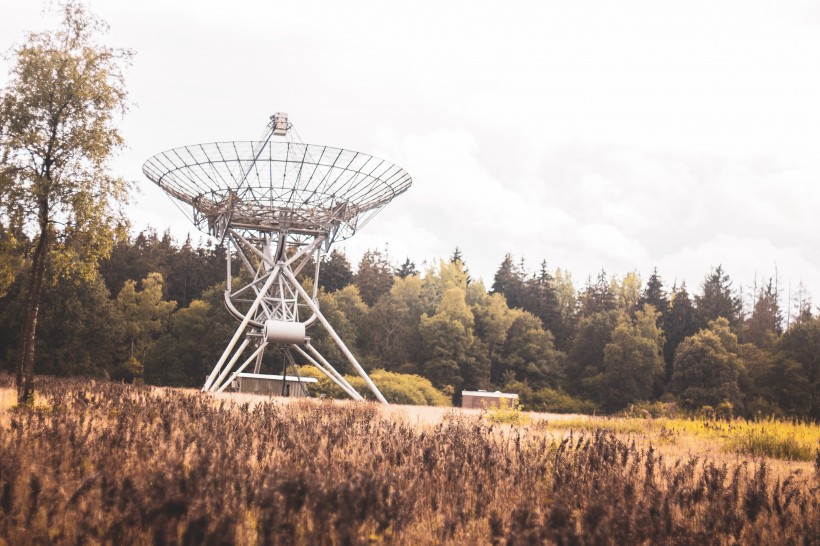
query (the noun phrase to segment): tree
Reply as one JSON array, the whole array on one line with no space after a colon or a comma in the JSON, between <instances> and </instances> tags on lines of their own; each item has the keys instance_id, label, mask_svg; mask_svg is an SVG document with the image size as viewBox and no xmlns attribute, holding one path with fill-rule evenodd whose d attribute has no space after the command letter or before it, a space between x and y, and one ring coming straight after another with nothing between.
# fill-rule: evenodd
<instances>
[{"instance_id":1,"label":"tree","mask_svg":"<svg viewBox=\"0 0 820 546\"><path fill-rule=\"evenodd\" d=\"M0 298L4 297L16 279L19 273L24 268L24 259L22 250L25 245L26 239L25 234L21 233L16 233L11 229L3 225L2 218L3 214L0 211Z\"/></svg>"},{"instance_id":2,"label":"tree","mask_svg":"<svg viewBox=\"0 0 820 546\"><path fill-rule=\"evenodd\" d=\"M617 300L612 288L612 284L607 280L605 271L602 270L598 275L594 284L591 278L588 279L585 287L579 297L579 315L583 317L587 317L597 313L605 313L617 309Z\"/></svg>"},{"instance_id":3,"label":"tree","mask_svg":"<svg viewBox=\"0 0 820 546\"><path fill-rule=\"evenodd\" d=\"M99 259L110 253L118 218L116 206L126 198L127 184L109 173L109 160L125 144L115 124L115 115L125 112L127 95L122 71L130 62L131 52L98 44L95 38L106 30L106 25L78 2L70 1L63 6L62 24L58 30L30 34L25 43L15 48L11 78L0 97L0 202L8 219L25 210L21 227L30 232L34 247L28 277L16 375L18 400L25 401L32 397L37 324L47 262L51 261L58 274L73 270L90 279Z\"/></svg>"},{"instance_id":4,"label":"tree","mask_svg":"<svg viewBox=\"0 0 820 546\"><path fill-rule=\"evenodd\" d=\"M378 250L368 250L364 254L359 264L357 272L354 278L354 282L358 288L362 298L368 306L373 306L381 296L389 291L393 284L393 272L389 262L383 254Z\"/></svg>"},{"instance_id":5,"label":"tree","mask_svg":"<svg viewBox=\"0 0 820 546\"><path fill-rule=\"evenodd\" d=\"M404 263L394 271L395 276L404 279L410 276L418 276L418 271L414 262L413 262L407 257Z\"/></svg>"},{"instance_id":6,"label":"tree","mask_svg":"<svg viewBox=\"0 0 820 546\"><path fill-rule=\"evenodd\" d=\"M145 356L155 340L166 331L171 314L176 307L176 302L163 300L163 276L158 273L151 273L139 283L142 290L137 290L135 281L131 280L127 281L117 297L117 304L122 314L124 322L125 339L129 353L121 374L123 378L130 379L141 377Z\"/></svg>"},{"instance_id":7,"label":"tree","mask_svg":"<svg viewBox=\"0 0 820 546\"><path fill-rule=\"evenodd\" d=\"M666 339L664 347L664 359L666 363L666 382L671 381L675 353L680 343L685 339L698 331L695 316L695 309L686 289L687 284L683 283L680 289L673 287L670 308L664 322L664 331Z\"/></svg>"},{"instance_id":8,"label":"tree","mask_svg":"<svg viewBox=\"0 0 820 546\"><path fill-rule=\"evenodd\" d=\"M664 289L662 280L658 273L657 268L654 268L652 275L648 279L646 286L641 294L637 303L640 310L646 304L652 305L655 310L659 313L658 323L661 328L663 328L666 315L669 310L669 299Z\"/></svg>"},{"instance_id":9,"label":"tree","mask_svg":"<svg viewBox=\"0 0 820 546\"><path fill-rule=\"evenodd\" d=\"M684 406L693 409L698 409L707 406L716 407L725 401L737 406L740 400L740 392L738 384L741 368L737 353L738 348L736 335L731 331L728 319L721 317L710 322L708 327L685 339L679 346L675 356L671 390L677 395Z\"/></svg>"},{"instance_id":10,"label":"tree","mask_svg":"<svg viewBox=\"0 0 820 546\"><path fill-rule=\"evenodd\" d=\"M626 274L620 281L614 276L611 281L611 289L616 301L616 308L621 311L631 316L639 309L641 279L637 272L632 271Z\"/></svg>"},{"instance_id":11,"label":"tree","mask_svg":"<svg viewBox=\"0 0 820 546\"><path fill-rule=\"evenodd\" d=\"M774 373L770 381L779 405L791 414L805 416L815 420L820 420L820 318L815 318L791 327L782 337L779 343L774 368Z\"/></svg>"},{"instance_id":12,"label":"tree","mask_svg":"<svg viewBox=\"0 0 820 546\"><path fill-rule=\"evenodd\" d=\"M662 356L663 336L657 325L659 315L651 305L646 304L642 309L636 312L635 324L627 315L622 314L617 325L611 335L611 342L606 345L604 351L604 368L601 384L601 400L605 408L611 411L621 409L634 402L650 399L657 391L664 373L664 365Z\"/></svg>"},{"instance_id":13,"label":"tree","mask_svg":"<svg viewBox=\"0 0 820 546\"><path fill-rule=\"evenodd\" d=\"M352 319L361 320L355 315L363 313L366 308L358 293L358 289L354 285L349 285L343 289L330 293L321 288L318 295L319 306L323 314L346 345L355 355L360 356L358 349L358 343L359 329L357 323ZM311 343L339 372L346 373L351 370L346 358L326 330L316 322L310 331Z\"/></svg>"},{"instance_id":14,"label":"tree","mask_svg":"<svg viewBox=\"0 0 820 546\"><path fill-rule=\"evenodd\" d=\"M421 343L419 335L419 324L422 311L420 297L422 280L415 276L409 276L405 278L398 277L389 293L381 297L374 306L366 311L360 335L361 340L360 347L367 359L372 361L371 367L406 373L417 373L421 371L418 366Z\"/></svg>"},{"instance_id":15,"label":"tree","mask_svg":"<svg viewBox=\"0 0 820 546\"><path fill-rule=\"evenodd\" d=\"M788 329L792 323L799 324L812 320L812 309L811 296L801 281L790 303L792 306L788 314L787 327Z\"/></svg>"},{"instance_id":16,"label":"tree","mask_svg":"<svg viewBox=\"0 0 820 546\"><path fill-rule=\"evenodd\" d=\"M323 258L319 276L319 285L328 292L333 292L341 289L352 283L353 279L353 273L349 262L344 252L333 249L328 256Z\"/></svg>"},{"instance_id":17,"label":"tree","mask_svg":"<svg viewBox=\"0 0 820 546\"><path fill-rule=\"evenodd\" d=\"M499 359L502 363L500 369L502 377L508 371L514 374L515 380L526 382L535 389L546 387L556 388L562 384L564 377L564 355L554 348L553 337L549 331L544 330L541 321L533 315L525 311L515 311L515 317L508 330L502 353Z\"/></svg>"},{"instance_id":18,"label":"tree","mask_svg":"<svg viewBox=\"0 0 820 546\"><path fill-rule=\"evenodd\" d=\"M516 317L515 312L509 308L503 295L499 293L486 295L477 303L471 307L475 318L475 332L483 341L487 348L487 356L491 363L491 380L495 383L500 383L505 364L503 356L499 356L507 338L508 332Z\"/></svg>"},{"instance_id":19,"label":"tree","mask_svg":"<svg viewBox=\"0 0 820 546\"><path fill-rule=\"evenodd\" d=\"M489 363L486 357L486 348L476 344L476 339L473 333L474 316L466 301L466 293L463 288L454 286L446 289L434 315L430 316L425 313L421 316L419 329L423 345L424 365L424 375L438 388L450 387L455 393L465 386L472 388L485 388L489 386Z\"/></svg>"},{"instance_id":20,"label":"tree","mask_svg":"<svg viewBox=\"0 0 820 546\"><path fill-rule=\"evenodd\" d=\"M224 281L204 291L201 299L193 300L187 307L179 309L171 315L169 330L152 344L145 357L144 366L144 376L146 383L186 387L201 387L219 357L230 339L236 327L236 322L224 309L223 294L225 287Z\"/></svg>"},{"instance_id":21,"label":"tree","mask_svg":"<svg viewBox=\"0 0 820 546\"><path fill-rule=\"evenodd\" d=\"M733 289L729 275L725 272L720 264L704 279L702 286L702 293L695 296L696 317L700 328L706 328L709 322L721 317L725 318L736 331L740 327L742 302Z\"/></svg>"},{"instance_id":22,"label":"tree","mask_svg":"<svg viewBox=\"0 0 820 546\"><path fill-rule=\"evenodd\" d=\"M782 327L783 319L779 303L779 295L771 277L765 286L760 286L751 316L746 320L743 335L744 340L762 348L769 348L773 346L777 339L782 333Z\"/></svg>"},{"instance_id":23,"label":"tree","mask_svg":"<svg viewBox=\"0 0 820 546\"><path fill-rule=\"evenodd\" d=\"M521 308L524 295L524 273L515 265L511 254L507 253L494 276L494 281L491 287L492 293L499 293L504 295L510 308Z\"/></svg>"},{"instance_id":24,"label":"tree","mask_svg":"<svg viewBox=\"0 0 820 546\"><path fill-rule=\"evenodd\" d=\"M554 279L555 292L560 316L560 328L553 332L556 339L556 346L561 349L566 351L574 335L574 331L576 318L577 302L576 294L572 279L571 273L563 271L559 268L555 270Z\"/></svg>"},{"instance_id":25,"label":"tree","mask_svg":"<svg viewBox=\"0 0 820 546\"><path fill-rule=\"evenodd\" d=\"M553 277L548 271L546 260L543 260L537 275L525 282L523 308L541 319L543 327L554 334L562 330L562 317Z\"/></svg>"},{"instance_id":26,"label":"tree","mask_svg":"<svg viewBox=\"0 0 820 546\"><path fill-rule=\"evenodd\" d=\"M606 345L611 341L612 332L616 326L620 316L617 311L607 311L593 314L580 320L570 350L567 374L571 385L578 391L594 394L595 389L588 383L591 379L604 371L605 367L604 361Z\"/></svg>"}]
</instances>

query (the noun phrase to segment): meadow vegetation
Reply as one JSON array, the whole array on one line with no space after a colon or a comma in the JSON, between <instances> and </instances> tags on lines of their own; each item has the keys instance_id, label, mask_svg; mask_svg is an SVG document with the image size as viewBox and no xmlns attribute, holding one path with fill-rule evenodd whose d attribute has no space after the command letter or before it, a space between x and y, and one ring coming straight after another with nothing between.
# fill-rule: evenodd
<instances>
[{"instance_id":1,"label":"meadow vegetation","mask_svg":"<svg viewBox=\"0 0 820 546\"><path fill-rule=\"evenodd\" d=\"M37 399L30 405L0 409L0 544L490 544L774 544L815 544L820 541L819 470L806 465L784 476L772 472L772 460L763 457L728 462L684 455L672 458L630 435L593 427L571 432L537 421L521 425L493 424L483 417L449 411L441 421L427 426L393 418L376 404L318 400L236 404L197 393L112 383L40 378ZM12 392L11 378L0 375L0 392Z\"/></svg>"}]
</instances>

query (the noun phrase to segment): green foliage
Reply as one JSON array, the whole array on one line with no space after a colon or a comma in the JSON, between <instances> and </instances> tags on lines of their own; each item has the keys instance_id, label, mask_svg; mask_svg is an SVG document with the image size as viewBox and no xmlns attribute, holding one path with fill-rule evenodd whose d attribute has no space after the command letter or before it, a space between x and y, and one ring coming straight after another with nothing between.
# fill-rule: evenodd
<instances>
[{"instance_id":1,"label":"green foliage","mask_svg":"<svg viewBox=\"0 0 820 546\"><path fill-rule=\"evenodd\" d=\"M414 374L404 374L377 369L370 374L371 378L388 401L395 404L439 406L450 406L451 402L449 397L435 388L428 379ZM375 400L375 396L367 388L363 379L358 376L345 376L351 385L366 398Z\"/></svg>"},{"instance_id":2,"label":"green foliage","mask_svg":"<svg viewBox=\"0 0 820 546\"><path fill-rule=\"evenodd\" d=\"M650 399L656 391L660 390L664 369L661 351L663 344L662 332L655 326L658 314L651 305L646 304L643 310L636 312L635 324L624 314L611 334L611 342L604 347L604 363L605 369L600 378L600 398L605 408L610 411L621 409L634 402Z\"/></svg>"},{"instance_id":3,"label":"green foliage","mask_svg":"<svg viewBox=\"0 0 820 546\"><path fill-rule=\"evenodd\" d=\"M485 408L483 415L485 419L490 422L498 424L523 425L529 423L529 416L523 413L520 403L517 399L500 398L497 406L493 405Z\"/></svg>"},{"instance_id":4,"label":"green foliage","mask_svg":"<svg viewBox=\"0 0 820 546\"><path fill-rule=\"evenodd\" d=\"M617 311L600 312L584 317L579 321L569 354L568 377L573 388L589 396L593 395L598 391L593 378L604 372L605 368L604 359L604 351L606 346L611 340L612 332L616 326L620 316Z\"/></svg>"},{"instance_id":5,"label":"green foliage","mask_svg":"<svg viewBox=\"0 0 820 546\"><path fill-rule=\"evenodd\" d=\"M0 212L0 298L6 296L17 277L24 267L25 261L23 254L23 245L25 238L25 234L15 234L13 230L4 226L2 220L4 212ZM0 170L0 177L4 175Z\"/></svg>"},{"instance_id":6,"label":"green foliage","mask_svg":"<svg viewBox=\"0 0 820 546\"><path fill-rule=\"evenodd\" d=\"M486 349L473 334L474 318L472 311L466 302L466 290L460 286L455 286L461 280L451 280L446 283L442 298L433 316L421 315L419 330L423 346L422 353L425 359L423 368L424 374L437 388L452 387L457 391L466 386L473 388L482 388L489 385L489 362L486 357Z\"/></svg>"},{"instance_id":7,"label":"green foliage","mask_svg":"<svg viewBox=\"0 0 820 546\"><path fill-rule=\"evenodd\" d=\"M54 273L92 278L98 261L109 254L121 221L117 206L126 199L127 183L108 173L108 162L125 144L114 121L127 109L127 94L122 70L130 64L131 52L98 44L97 38L107 30L105 23L90 14L81 2L68 2L62 6L63 20L58 30L30 34L25 42L15 48L10 78L0 97L0 155L4 158L1 175L12 183L0 185L0 202L9 218L19 218L23 229L37 225L32 238L46 239ZM26 210L26 217L21 218L15 213Z\"/></svg>"},{"instance_id":8,"label":"green foliage","mask_svg":"<svg viewBox=\"0 0 820 546\"><path fill-rule=\"evenodd\" d=\"M448 396L433 387L429 380L415 374L404 374L377 369L368 374L388 401L393 404L439 406L450 406L450 400ZM324 396L334 398L347 398L346 394L322 372L314 366L300 366L299 371L300 375L317 379L319 383L310 385L309 390L312 396ZM369 391L364 380L358 376L346 375L345 379L361 394L367 399L375 399L374 395Z\"/></svg>"},{"instance_id":9,"label":"green foliage","mask_svg":"<svg viewBox=\"0 0 820 546\"><path fill-rule=\"evenodd\" d=\"M510 381L504 385L504 391L518 394L522 409L529 411L565 414L594 414L600 410L599 406L591 401L575 397L560 389L546 387L536 390L532 389L526 382Z\"/></svg>"},{"instance_id":10,"label":"green foliage","mask_svg":"<svg viewBox=\"0 0 820 546\"><path fill-rule=\"evenodd\" d=\"M740 297L734 291L729 275L723 269L719 264L711 273L707 275L702 284L702 293L695 296L696 313L698 324L702 329L708 327L708 323L721 317L727 320L732 328L737 329L740 323L742 304Z\"/></svg>"},{"instance_id":11,"label":"green foliage","mask_svg":"<svg viewBox=\"0 0 820 546\"><path fill-rule=\"evenodd\" d=\"M493 294L501 294L506 298L508 305L512 308L521 308L524 298L524 271L515 265L511 254L507 253L494 276L494 280L491 288Z\"/></svg>"},{"instance_id":12,"label":"green foliage","mask_svg":"<svg viewBox=\"0 0 820 546\"><path fill-rule=\"evenodd\" d=\"M667 383L671 381L673 369L673 362L678 345L685 339L698 331L695 315L695 309L687 291L685 283L679 289L673 288L669 312L665 317L663 325L666 341L664 345L664 359L666 364L665 379Z\"/></svg>"},{"instance_id":13,"label":"green foliage","mask_svg":"<svg viewBox=\"0 0 820 546\"><path fill-rule=\"evenodd\" d=\"M224 283L205 291L201 300L194 300L186 307L180 309L172 315L168 332L158 338L148 351L144 362L146 383L190 387L201 387L205 378L212 369L228 342L236 326L234 321L224 312L222 300L224 287Z\"/></svg>"},{"instance_id":14,"label":"green foliage","mask_svg":"<svg viewBox=\"0 0 820 546\"><path fill-rule=\"evenodd\" d=\"M332 292L344 288L352 283L354 276L349 262L346 256L343 252L333 249L328 256L323 257L322 263L320 270L319 285L327 292Z\"/></svg>"},{"instance_id":15,"label":"green foliage","mask_svg":"<svg viewBox=\"0 0 820 546\"><path fill-rule=\"evenodd\" d=\"M740 398L738 383L741 366L736 354L737 340L729 328L729 323L724 317L709 323L709 329L703 330L683 341L678 348L674 363L674 369L671 387L684 406L690 409L695 409L705 406L716 407L725 401L737 405Z\"/></svg>"},{"instance_id":16,"label":"green foliage","mask_svg":"<svg viewBox=\"0 0 820 546\"><path fill-rule=\"evenodd\" d=\"M769 382L775 398L783 409L792 414L807 416L811 419L820 421L820 317L804 321L788 330L779 342L777 355Z\"/></svg>"},{"instance_id":17,"label":"green foliage","mask_svg":"<svg viewBox=\"0 0 820 546\"><path fill-rule=\"evenodd\" d=\"M393 282L393 270L387 258L378 250L368 250L363 255L354 278L354 284L358 287L362 300L369 306L374 305L382 295L388 292L392 286Z\"/></svg>"},{"instance_id":18,"label":"green foliage","mask_svg":"<svg viewBox=\"0 0 820 546\"><path fill-rule=\"evenodd\" d=\"M373 367L381 367L389 370L409 373L421 371L418 364L421 360L422 345L419 328L422 311L421 298L421 280L416 276L397 277L389 293L382 296L377 303L366 311L362 323L360 348Z\"/></svg>"},{"instance_id":19,"label":"green foliage","mask_svg":"<svg viewBox=\"0 0 820 546\"><path fill-rule=\"evenodd\" d=\"M548 386L555 388L564 381L564 363L565 355L554 348L553 337L551 333L543 329L541 320L526 311L515 312L515 317L509 327L502 351L499 358L507 372L511 372L517 381L525 381L537 388Z\"/></svg>"},{"instance_id":20,"label":"green foliage","mask_svg":"<svg viewBox=\"0 0 820 546\"><path fill-rule=\"evenodd\" d=\"M0 94L0 220L13 223L14 232L25 233L35 245L27 274L28 280L17 361L17 389L20 402L32 396L38 318L46 269L50 268L56 275L91 280L96 276L98 260L107 256L124 223L118 207L126 200L128 183L109 172L109 161L125 144L114 121L127 109L127 92L124 85L123 70L130 62L131 53L101 45L96 38L106 31L106 24L86 11L84 4L78 1L69 1L61 5L63 18L58 30L30 34L24 42L13 50L10 78Z\"/></svg>"},{"instance_id":21,"label":"green foliage","mask_svg":"<svg viewBox=\"0 0 820 546\"><path fill-rule=\"evenodd\" d=\"M590 277L587 281L586 285L579 295L578 300L579 308L578 312L581 317L589 317L593 315L612 312L617 310L618 306L618 300L613 290L612 284L607 278L605 271L601 270L594 283Z\"/></svg>"},{"instance_id":22,"label":"green foliage","mask_svg":"<svg viewBox=\"0 0 820 546\"><path fill-rule=\"evenodd\" d=\"M125 375L132 375L133 371L142 367L134 365L144 361L146 354L158 337L167 329L172 313L176 307L176 302L163 300L162 289L164 281L160 273L151 273L139 283L141 290L137 290L135 282L130 280L126 282L117 297L117 304L124 320L124 340L128 348L128 368Z\"/></svg>"},{"instance_id":23,"label":"green foliage","mask_svg":"<svg viewBox=\"0 0 820 546\"><path fill-rule=\"evenodd\" d=\"M637 303L637 308L640 309L646 304L651 305L660 315L658 319L658 325L663 329L665 318L669 310L670 303L661 278L655 267Z\"/></svg>"},{"instance_id":24,"label":"green foliage","mask_svg":"<svg viewBox=\"0 0 820 546\"><path fill-rule=\"evenodd\" d=\"M322 312L337 333L354 353L358 353L359 338L365 316L368 309L360 297L358 289L355 285L349 285L332 293L328 293L321 289L318 294L319 306ZM311 342L322 355L342 373L349 371L349 366L346 359L325 329L318 325L310 330ZM368 365L367 359L363 359L365 365Z\"/></svg>"}]
</instances>

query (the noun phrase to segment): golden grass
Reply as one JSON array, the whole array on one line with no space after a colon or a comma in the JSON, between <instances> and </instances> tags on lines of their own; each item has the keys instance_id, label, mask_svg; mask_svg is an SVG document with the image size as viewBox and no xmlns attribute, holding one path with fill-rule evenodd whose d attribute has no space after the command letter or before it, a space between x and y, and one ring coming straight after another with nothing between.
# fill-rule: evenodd
<instances>
[{"instance_id":1,"label":"golden grass","mask_svg":"<svg viewBox=\"0 0 820 546\"><path fill-rule=\"evenodd\" d=\"M810 544L817 535L816 475L809 462L798 462L744 454L772 437L772 445L813 441L817 426L778 422L750 423L525 414L525 418L497 423L481 410L388 406L367 402L298 400L247 395L208 396L192 391L49 379L43 381L41 404L14 410L14 391L0 388L0 467L0 544L79 543L144 543L161 535L169 544L214 542L257 543L347 543L444 544L483 543L772 543L773 539ZM790 453L771 451L781 458Z\"/></svg>"}]
</instances>

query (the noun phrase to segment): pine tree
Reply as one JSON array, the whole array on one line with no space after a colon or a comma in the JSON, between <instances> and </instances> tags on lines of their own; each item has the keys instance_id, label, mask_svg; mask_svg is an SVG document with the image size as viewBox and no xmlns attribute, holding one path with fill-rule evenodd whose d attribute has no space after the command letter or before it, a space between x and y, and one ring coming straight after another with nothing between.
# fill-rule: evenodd
<instances>
[{"instance_id":1,"label":"pine tree","mask_svg":"<svg viewBox=\"0 0 820 546\"><path fill-rule=\"evenodd\" d=\"M671 380L675 355L678 346L683 340L697 332L698 328L695 315L695 309L687 291L685 282L679 289L673 287L670 307L664 323L664 331L666 340L663 352L666 365L666 373L665 377L667 382Z\"/></svg>"},{"instance_id":2,"label":"pine tree","mask_svg":"<svg viewBox=\"0 0 820 546\"><path fill-rule=\"evenodd\" d=\"M357 272L354 277L354 283L358 288L362 298L368 306L373 306L381 296L389 291L393 284L393 270L389 263L382 253L378 250L368 250L364 254L359 264Z\"/></svg>"},{"instance_id":3,"label":"pine tree","mask_svg":"<svg viewBox=\"0 0 820 546\"><path fill-rule=\"evenodd\" d=\"M783 332L782 327L783 319L779 304L779 295L771 277L765 286L759 288L751 316L746 321L743 335L744 341L762 348L769 348L773 346L776 340Z\"/></svg>"},{"instance_id":4,"label":"pine tree","mask_svg":"<svg viewBox=\"0 0 820 546\"><path fill-rule=\"evenodd\" d=\"M579 297L579 315L582 317L587 317L597 313L604 313L615 310L617 306L616 296L613 292L611 283L607 280L605 271L603 269L597 277L595 283L589 278L585 287Z\"/></svg>"},{"instance_id":5,"label":"pine tree","mask_svg":"<svg viewBox=\"0 0 820 546\"><path fill-rule=\"evenodd\" d=\"M494 276L494 281L491 288L493 293L499 293L505 296L505 297L510 308L521 308L524 295L524 276L520 269L515 266L511 253L507 253Z\"/></svg>"},{"instance_id":6,"label":"pine tree","mask_svg":"<svg viewBox=\"0 0 820 546\"><path fill-rule=\"evenodd\" d=\"M669 300L663 285L661 278L658 273L657 268L654 268L652 275L648 279L646 286L638 301L638 308L642 308L647 304L652 305L655 310L660 314L658 320L659 325L663 328L665 317L669 310Z\"/></svg>"},{"instance_id":7,"label":"pine tree","mask_svg":"<svg viewBox=\"0 0 820 546\"><path fill-rule=\"evenodd\" d=\"M531 313L541 319L543 327L554 334L562 330L562 320L561 311L555 287L554 279L547 268L546 260L543 260L538 275L526 281L524 288L523 309Z\"/></svg>"},{"instance_id":8,"label":"pine tree","mask_svg":"<svg viewBox=\"0 0 820 546\"><path fill-rule=\"evenodd\" d=\"M816 421L820 419L820 319L814 318L792 327L785 333L779 342L774 372L769 382L780 406L790 414L804 416Z\"/></svg>"},{"instance_id":9,"label":"pine tree","mask_svg":"<svg viewBox=\"0 0 820 546\"><path fill-rule=\"evenodd\" d=\"M407 257L404 263L400 267L395 269L394 273L398 278L404 279L410 276L414 276L418 275L418 271L414 262L413 262Z\"/></svg>"},{"instance_id":10,"label":"pine tree","mask_svg":"<svg viewBox=\"0 0 820 546\"><path fill-rule=\"evenodd\" d=\"M319 284L323 288L328 292L333 292L341 289L352 283L354 276L349 262L344 252L338 250L334 248L330 253L330 255L324 258L320 269Z\"/></svg>"},{"instance_id":11,"label":"pine tree","mask_svg":"<svg viewBox=\"0 0 820 546\"><path fill-rule=\"evenodd\" d=\"M732 288L732 282L728 274L724 272L722 266L718 265L704 280L702 284L702 293L695 296L695 303L697 320L700 328L705 328L709 322L721 317L726 318L733 329L738 330L742 319L742 301Z\"/></svg>"}]
</instances>

